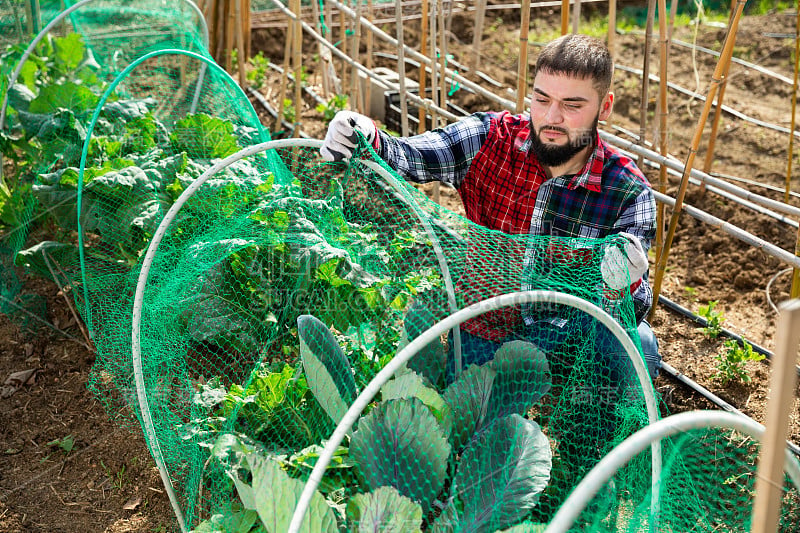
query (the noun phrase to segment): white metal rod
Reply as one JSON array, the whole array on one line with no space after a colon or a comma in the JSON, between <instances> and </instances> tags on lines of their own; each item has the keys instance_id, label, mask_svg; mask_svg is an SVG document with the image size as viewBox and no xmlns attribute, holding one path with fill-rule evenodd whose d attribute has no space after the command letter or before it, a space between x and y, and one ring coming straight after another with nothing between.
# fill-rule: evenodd
<instances>
[{"instance_id":1,"label":"white metal rod","mask_svg":"<svg viewBox=\"0 0 800 533\"><path fill-rule=\"evenodd\" d=\"M721 411L690 411L669 416L649 425L638 431L619 444L596 465L578 484L550 522L544 533L564 533L570 529L587 504L614 474L632 458L653 444L673 435L695 429L710 428L725 428L735 430L759 440L764 436L764 426L745 416ZM800 491L800 466L790 451L786 449L785 469L796 488Z\"/></svg>"},{"instance_id":2,"label":"white metal rod","mask_svg":"<svg viewBox=\"0 0 800 533\"><path fill-rule=\"evenodd\" d=\"M406 199L419 218L430 238L441 269L451 314L458 311L455 295L455 288L447 261L442 250L441 244L427 217L418 204L398 182L396 178L379 164L373 161L361 160L360 162L383 177L384 180ZM462 355L460 325L453 328L455 375L457 376L462 372Z\"/></svg>"},{"instance_id":3,"label":"white metal rod","mask_svg":"<svg viewBox=\"0 0 800 533\"><path fill-rule=\"evenodd\" d=\"M288 533L298 533L311 500L333 455L364 409L396 371L420 350L457 325L486 312L515 305L544 302L569 306L587 313L606 326L622 345L631 360L643 390L649 423L657 422L659 416L653 387L645 364L632 340L618 322L606 312L590 302L569 294L552 291L526 291L505 294L481 301L462 309L438 322L400 350L372 380L353 402L326 443L303 489L291 520ZM660 442L654 442L652 456L653 495L656 500L658 496L661 467Z\"/></svg>"},{"instance_id":4,"label":"white metal rod","mask_svg":"<svg viewBox=\"0 0 800 533\"><path fill-rule=\"evenodd\" d=\"M174 220L182 207L208 179L224 168L245 157L270 149L299 146L321 147L322 141L298 139L286 139L269 141L248 147L217 162L203 173L184 190L162 219L151 240L143 260L137 282L133 305L131 346L132 350L132 361L138 401L143 423L152 449L158 451L157 462L161 476L171 500L182 531L187 531L182 512L178 506L171 480L167 472L155 434L155 430L150 411L142 365L140 332L144 292L154 257L169 226Z\"/></svg>"}]
</instances>

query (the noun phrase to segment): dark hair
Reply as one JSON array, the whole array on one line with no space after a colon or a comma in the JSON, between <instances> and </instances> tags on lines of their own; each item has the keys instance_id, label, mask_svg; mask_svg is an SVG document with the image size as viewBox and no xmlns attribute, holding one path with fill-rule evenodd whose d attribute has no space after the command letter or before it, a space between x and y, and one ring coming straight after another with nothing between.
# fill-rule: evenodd
<instances>
[{"instance_id":1,"label":"dark hair","mask_svg":"<svg viewBox=\"0 0 800 533\"><path fill-rule=\"evenodd\" d=\"M602 98L610 89L614 65L610 52L604 42L591 36L578 34L567 34L549 43L543 47L536 61L535 73L544 72L555 74L564 74L571 77L593 80L593 84Z\"/></svg>"}]
</instances>

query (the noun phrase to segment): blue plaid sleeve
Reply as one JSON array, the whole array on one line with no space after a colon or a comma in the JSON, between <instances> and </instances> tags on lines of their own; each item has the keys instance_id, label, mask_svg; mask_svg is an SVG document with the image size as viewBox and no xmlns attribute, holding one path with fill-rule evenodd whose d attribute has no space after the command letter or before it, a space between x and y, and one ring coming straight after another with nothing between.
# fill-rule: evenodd
<instances>
[{"instance_id":1,"label":"blue plaid sleeve","mask_svg":"<svg viewBox=\"0 0 800 533\"><path fill-rule=\"evenodd\" d=\"M635 199L621 214L615 223L615 232L626 232L635 236L639 239L646 255L655 237L656 206L654 196L650 187L645 187ZM652 289L649 284L648 276L646 272L640 284L632 294L635 315L638 323L646 316L652 305L653 298Z\"/></svg>"},{"instance_id":2,"label":"blue plaid sleeve","mask_svg":"<svg viewBox=\"0 0 800 533\"><path fill-rule=\"evenodd\" d=\"M495 113L476 113L453 124L418 135L405 138L392 137L383 131L379 131L380 140L379 155L395 170L409 180L422 183L433 181L439 181L458 188L466 175L472 161L487 137Z\"/></svg>"}]
</instances>

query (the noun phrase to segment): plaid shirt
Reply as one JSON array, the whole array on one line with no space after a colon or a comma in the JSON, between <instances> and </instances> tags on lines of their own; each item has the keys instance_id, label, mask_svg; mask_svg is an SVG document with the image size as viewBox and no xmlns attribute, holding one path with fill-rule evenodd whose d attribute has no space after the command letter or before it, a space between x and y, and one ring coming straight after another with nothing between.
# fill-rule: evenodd
<instances>
[{"instance_id":1,"label":"plaid shirt","mask_svg":"<svg viewBox=\"0 0 800 533\"><path fill-rule=\"evenodd\" d=\"M394 138L380 131L378 152L387 163L409 180L419 182L439 181L453 186L459 191L468 219L485 227L511 234L550 235L573 237L600 238L625 231L639 238L646 253L655 234L655 200L646 178L632 161L597 137L594 150L579 174L548 178L543 167L530 152L531 127L529 116L502 113L477 113L448 126L408 138ZM652 305L652 293L646 275L632 286L635 316L641 321ZM470 333L495 340L508 328L495 329L489 324L464 324ZM526 262L532 259L526 253Z\"/></svg>"}]
</instances>

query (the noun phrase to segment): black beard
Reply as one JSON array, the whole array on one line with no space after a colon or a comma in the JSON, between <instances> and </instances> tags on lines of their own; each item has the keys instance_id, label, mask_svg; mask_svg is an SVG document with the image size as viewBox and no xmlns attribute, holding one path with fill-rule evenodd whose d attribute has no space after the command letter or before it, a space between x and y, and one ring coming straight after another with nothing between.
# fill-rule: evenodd
<instances>
[{"instance_id":1,"label":"black beard","mask_svg":"<svg viewBox=\"0 0 800 533\"><path fill-rule=\"evenodd\" d=\"M533 125L531 124L532 131L530 153L536 156L542 166L557 167L566 163L585 148L593 145L597 136L599 117L596 117L591 128L582 132L574 139L570 139L568 143L564 145L554 145L546 144L541 141L540 134L542 129L548 129L557 131L567 134L566 130L558 127L542 127L538 132L533 129Z\"/></svg>"}]
</instances>

